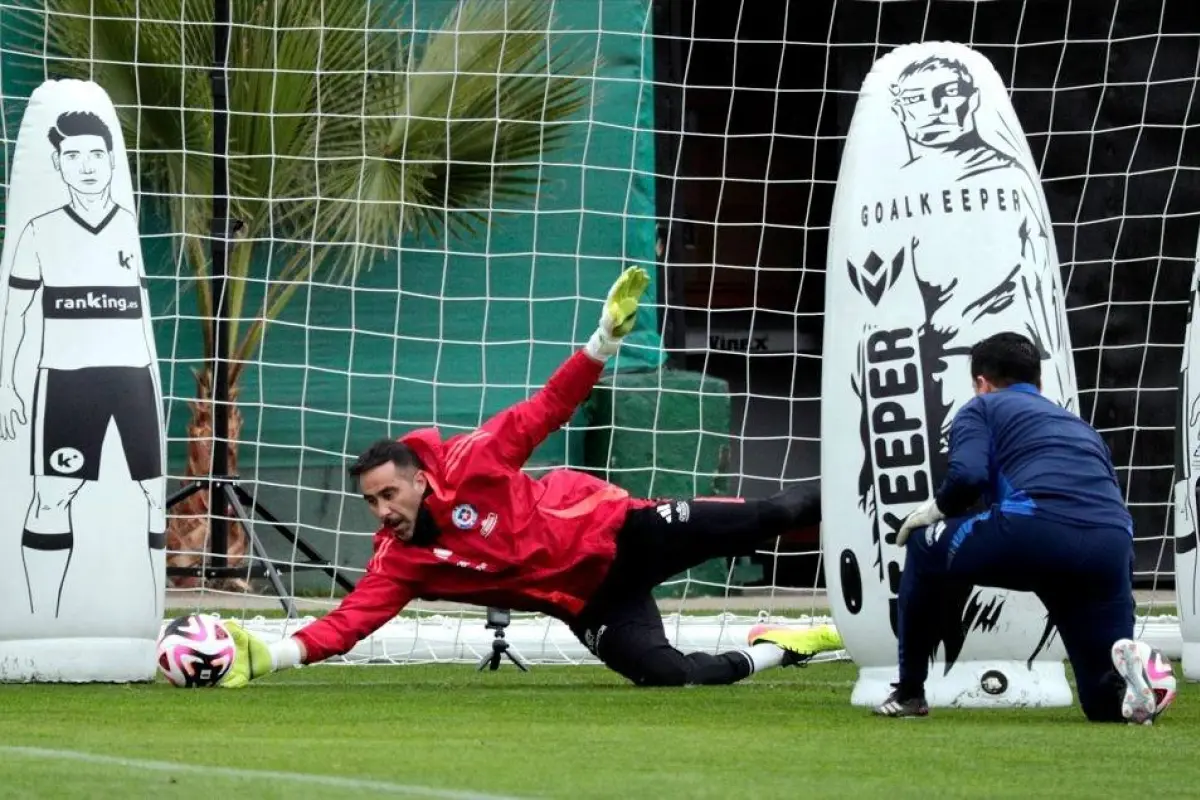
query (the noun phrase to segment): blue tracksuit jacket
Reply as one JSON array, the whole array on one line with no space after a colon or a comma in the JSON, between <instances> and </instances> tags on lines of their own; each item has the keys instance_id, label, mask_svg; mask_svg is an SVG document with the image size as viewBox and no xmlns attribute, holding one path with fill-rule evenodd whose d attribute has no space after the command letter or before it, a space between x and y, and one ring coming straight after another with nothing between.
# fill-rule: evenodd
<instances>
[{"instance_id":1,"label":"blue tracksuit jacket","mask_svg":"<svg viewBox=\"0 0 1200 800\"><path fill-rule=\"evenodd\" d=\"M1132 532L1132 520L1121 495L1109 449L1096 430L1082 419L1046 398L1031 384L1018 384L996 392L976 396L958 411L951 426L948 470L935 498L945 516L963 515L982 495L990 507L997 505L1002 513L1041 517L1084 526L1117 527Z\"/></svg>"}]
</instances>

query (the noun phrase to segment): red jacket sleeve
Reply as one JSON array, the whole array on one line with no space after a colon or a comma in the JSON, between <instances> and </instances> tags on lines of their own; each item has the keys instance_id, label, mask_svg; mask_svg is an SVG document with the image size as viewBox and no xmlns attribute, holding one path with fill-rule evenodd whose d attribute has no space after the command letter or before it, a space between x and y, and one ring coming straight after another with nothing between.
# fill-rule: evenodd
<instances>
[{"instance_id":1,"label":"red jacket sleeve","mask_svg":"<svg viewBox=\"0 0 1200 800\"><path fill-rule=\"evenodd\" d=\"M552 374L541 390L525 401L516 404L492 417L479 429L487 434L487 444L504 463L516 468L523 466L535 449L551 434L566 424L594 387L603 369L603 364L589 357L583 350L578 350Z\"/></svg>"},{"instance_id":2,"label":"red jacket sleeve","mask_svg":"<svg viewBox=\"0 0 1200 800\"><path fill-rule=\"evenodd\" d=\"M334 610L324 617L298 631L294 636L303 643L305 650L305 663L313 663L348 652L356 644L393 618L413 599L413 595L406 585L370 569Z\"/></svg>"}]
</instances>

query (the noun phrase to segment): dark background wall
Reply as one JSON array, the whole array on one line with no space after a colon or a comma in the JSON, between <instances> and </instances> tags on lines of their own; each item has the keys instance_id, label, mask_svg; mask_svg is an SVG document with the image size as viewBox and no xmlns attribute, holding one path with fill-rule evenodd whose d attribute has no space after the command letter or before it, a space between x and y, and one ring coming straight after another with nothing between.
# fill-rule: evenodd
<instances>
[{"instance_id":1,"label":"dark background wall","mask_svg":"<svg viewBox=\"0 0 1200 800\"><path fill-rule=\"evenodd\" d=\"M1107 438L1137 526L1139 570L1146 581L1173 566L1162 536L1167 533L1174 442L1175 390L1200 218L1200 4L1193 0L916 0L878 3L865 0L761 0L719 3L676 0L658 3L657 32L673 26L679 38L659 39L659 130L682 125L683 137L664 136L659 155L659 216L678 221L665 226L669 344L687 367L727 378L734 393L733 428L741 437L732 462L743 493L754 497L776 489L781 481L818 474L819 353L827 230L840 154L859 86L874 60L892 47L913 41L947 39L970 44L990 58L1007 85L1041 171L1058 245L1075 354L1081 411ZM785 550L810 554L763 558L766 583L811 584L818 566L811 535L786 545Z\"/></svg>"}]
</instances>

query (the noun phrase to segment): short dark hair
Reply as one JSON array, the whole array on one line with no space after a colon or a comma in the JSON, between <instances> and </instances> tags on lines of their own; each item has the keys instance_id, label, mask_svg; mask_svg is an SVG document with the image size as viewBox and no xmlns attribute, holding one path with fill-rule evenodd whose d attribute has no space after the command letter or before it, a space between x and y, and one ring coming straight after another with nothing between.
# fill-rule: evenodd
<instances>
[{"instance_id":1,"label":"short dark hair","mask_svg":"<svg viewBox=\"0 0 1200 800\"><path fill-rule=\"evenodd\" d=\"M64 139L72 136L89 135L99 136L104 140L107 150L111 152L113 148L113 141L111 132L108 127L99 116L92 112L82 111L62 113L57 119L55 126L49 129L48 138L56 152L61 152L61 145Z\"/></svg>"},{"instance_id":2,"label":"short dark hair","mask_svg":"<svg viewBox=\"0 0 1200 800\"><path fill-rule=\"evenodd\" d=\"M399 468L423 469L423 465L418 457L406 444L394 439L381 439L372 444L366 451L362 453L348 469L349 475L356 478L377 467L390 462Z\"/></svg>"},{"instance_id":3,"label":"short dark hair","mask_svg":"<svg viewBox=\"0 0 1200 800\"><path fill-rule=\"evenodd\" d=\"M898 74L897 81L902 81L921 72L944 68L956 73L960 82L966 90L965 94L972 94L975 90L974 78L966 66L959 60L936 55L908 65Z\"/></svg>"},{"instance_id":4,"label":"short dark hair","mask_svg":"<svg viewBox=\"0 0 1200 800\"><path fill-rule=\"evenodd\" d=\"M1040 384L1042 354L1034 342L1022 334L1011 332L1003 332L988 337L975 344L970 351L970 366L972 378L984 377L998 388L1020 383Z\"/></svg>"}]
</instances>

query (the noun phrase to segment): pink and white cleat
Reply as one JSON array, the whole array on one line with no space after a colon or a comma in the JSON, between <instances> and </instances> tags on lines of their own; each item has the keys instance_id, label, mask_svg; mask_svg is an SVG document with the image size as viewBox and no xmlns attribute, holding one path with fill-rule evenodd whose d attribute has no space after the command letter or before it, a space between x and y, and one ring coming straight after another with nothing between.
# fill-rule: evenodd
<instances>
[{"instance_id":1,"label":"pink and white cleat","mask_svg":"<svg viewBox=\"0 0 1200 800\"><path fill-rule=\"evenodd\" d=\"M1171 663L1161 651L1141 641L1122 639L1112 645L1112 660L1117 671L1125 681L1127 686L1122 705L1122 715L1132 724L1151 725L1173 702L1177 693L1177 684Z\"/></svg>"}]
</instances>

